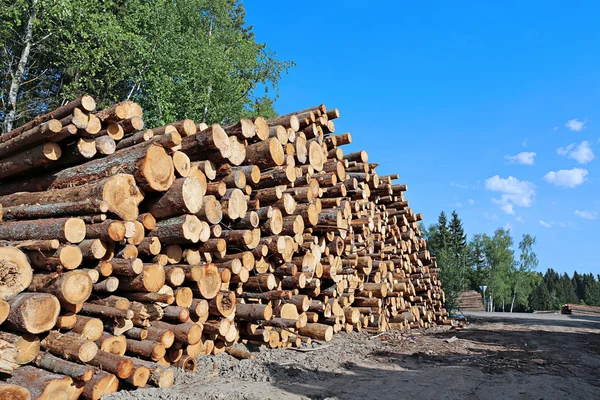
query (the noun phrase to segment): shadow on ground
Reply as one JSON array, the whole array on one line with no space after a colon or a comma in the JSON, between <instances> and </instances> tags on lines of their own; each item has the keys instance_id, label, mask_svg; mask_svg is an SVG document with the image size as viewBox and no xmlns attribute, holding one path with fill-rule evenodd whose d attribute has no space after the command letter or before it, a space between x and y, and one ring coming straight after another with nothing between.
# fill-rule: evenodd
<instances>
[{"instance_id":1,"label":"shadow on ground","mask_svg":"<svg viewBox=\"0 0 600 400\"><path fill-rule=\"evenodd\" d=\"M475 323L467 329L411 336L401 342L394 338L387 340L383 335L380 349L375 349L362 361L342 362L339 371L308 370L300 364L288 363L266 363L273 386L299 398L322 399L392 399L409 398L434 399L600 399L600 336L598 330L587 332L583 329L570 331L572 327L587 328L588 323L565 320L550 324L542 324L536 319L507 319L499 321ZM596 322L590 328L600 328Z\"/></svg>"}]
</instances>

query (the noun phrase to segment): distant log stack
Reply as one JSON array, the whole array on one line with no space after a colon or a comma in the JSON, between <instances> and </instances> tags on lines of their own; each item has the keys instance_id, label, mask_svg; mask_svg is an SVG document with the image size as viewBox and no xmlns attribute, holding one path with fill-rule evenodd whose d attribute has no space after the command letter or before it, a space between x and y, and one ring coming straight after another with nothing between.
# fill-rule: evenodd
<instances>
[{"instance_id":1,"label":"distant log stack","mask_svg":"<svg viewBox=\"0 0 600 400\"><path fill-rule=\"evenodd\" d=\"M458 298L457 303L459 309L465 311L485 311L484 308L483 299L481 293L474 290L468 290L460 293Z\"/></svg>"},{"instance_id":2,"label":"distant log stack","mask_svg":"<svg viewBox=\"0 0 600 400\"><path fill-rule=\"evenodd\" d=\"M577 315L588 316L600 316L600 307L596 306L591 306L579 304L565 304L561 309L561 314Z\"/></svg>"},{"instance_id":3,"label":"distant log stack","mask_svg":"<svg viewBox=\"0 0 600 400\"><path fill-rule=\"evenodd\" d=\"M259 117L227 126L199 124L187 119L144 131L141 108L130 100L96 112L94 100L87 95L0 136L0 345L0 370L11 377L0 387L0 396L47 397L59 392L96 399L121 387L172 386L174 366L194 370L196 356L226 352L241 359L252 356L231 348L238 342L276 347L299 346L312 340L329 341L334 333L365 330L371 332L450 325L435 260L429 253L417 225L423 216L412 211L405 197L406 185L394 183L398 175L379 176L364 150L345 154L341 147L352 142L350 133L334 134L339 111L321 105L268 120Z\"/></svg>"}]
</instances>

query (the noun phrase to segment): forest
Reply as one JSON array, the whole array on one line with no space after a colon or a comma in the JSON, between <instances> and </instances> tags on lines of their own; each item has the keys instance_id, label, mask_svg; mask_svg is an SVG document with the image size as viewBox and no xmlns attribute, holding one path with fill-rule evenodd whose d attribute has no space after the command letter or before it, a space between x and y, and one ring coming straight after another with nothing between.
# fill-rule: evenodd
<instances>
[{"instance_id":1,"label":"forest","mask_svg":"<svg viewBox=\"0 0 600 400\"><path fill-rule=\"evenodd\" d=\"M600 306L600 275L573 273L572 277L565 273L561 274L552 269L541 272L535 250L536 238L528 234L524 234L517 244L510 231L500 227L491 236L487 234L474 234L469 241L458 213L453 211L449 221L446 213L442 210L437 222L426 227L421 225L421 230L428 243L428 250L436 257L447 298L447 307L455 310L458 293L471 289L481 292L480 286L486 286L486 309L509 312L527 312L553 310L559 310L563 304L572 303Z\"/></svg>"}]
</instances>

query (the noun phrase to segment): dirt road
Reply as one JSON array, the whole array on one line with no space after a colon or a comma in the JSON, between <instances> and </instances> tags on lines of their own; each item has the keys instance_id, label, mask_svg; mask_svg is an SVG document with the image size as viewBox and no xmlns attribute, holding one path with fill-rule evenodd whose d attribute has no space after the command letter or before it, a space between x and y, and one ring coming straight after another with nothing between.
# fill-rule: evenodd
<instances>
[{"instance_id":1,"label":"dirt road","mask_svg":"<svg viewBox=\"0 0 600 400\"><path fill-rule=\"evenodd\" d=\"M238 361L227 355L200 358L198 372L191 374L180 374L173 389L152 389L118 393L109 399L305 399L411 399L600 399L600 318L523 314L519 315L478 313L463 329L433 329L421 332L387 333L376 338L364 333L338 334L330 344L317 344L311 352L257 349L257 359Z\"/></svg>"}]
</instances>

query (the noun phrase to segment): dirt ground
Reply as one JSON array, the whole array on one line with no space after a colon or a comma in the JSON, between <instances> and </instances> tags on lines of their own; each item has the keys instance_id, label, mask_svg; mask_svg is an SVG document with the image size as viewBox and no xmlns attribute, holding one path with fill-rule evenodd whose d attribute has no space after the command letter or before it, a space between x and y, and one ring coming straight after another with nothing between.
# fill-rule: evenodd
<instances>
[{"instance_id":1,"label":"dirt ground","mask_svg":"<svg viewBox=\"0 0 600 400\"><path fill-rule=\"evenodd\" d=\"M192 374L179 374L172 389L150 389L119 393L105 398L114 400L137 399L159 399L172 400L195 399L400 399L404 398L441 399L600 399L600 318L523 314L519 315L495 314L492 318L482 313L472 317L470 322L461 328L387 333L377 337L365 333L337 334L331 343L314 344L308 353L286 349L268 350L264 348L256 349L256 359L238 361L227 355L200 358L197 371Z\"/></svg>"}]
</instances>

